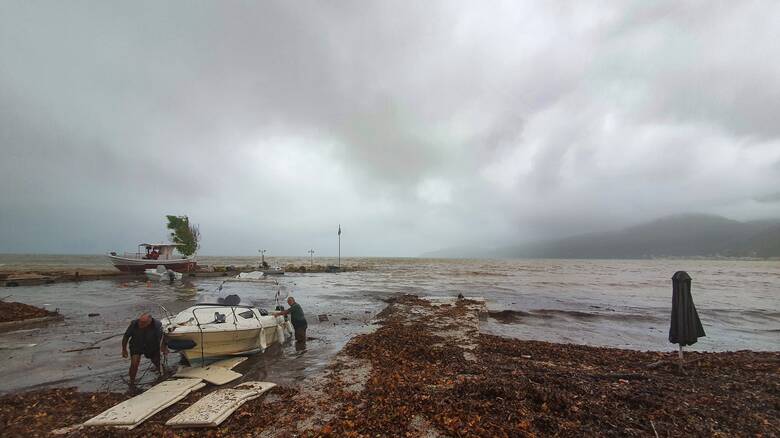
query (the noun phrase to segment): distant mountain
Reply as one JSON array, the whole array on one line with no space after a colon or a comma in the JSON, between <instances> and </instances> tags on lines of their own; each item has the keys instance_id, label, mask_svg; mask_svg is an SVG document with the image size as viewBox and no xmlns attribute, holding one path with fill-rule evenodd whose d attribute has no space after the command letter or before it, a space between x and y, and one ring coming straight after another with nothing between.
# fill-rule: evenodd
<instances>
[{"instance_id":1,"label":"distant mountain","mask_svg":"<svg viewBox=\"0 0 780 438\"><path fill-rule=\"evenodd\" d=\"M780 257L780 220L747 222L741 222L714 215L696 214L687 214L666 217L647 223L612 232L586 234L555 240L505 247L475 255L474 257L526 258L641 258L664 257ZM450 253L449 249L429 254L445 257Z\"/></svg>"}]
</instances>

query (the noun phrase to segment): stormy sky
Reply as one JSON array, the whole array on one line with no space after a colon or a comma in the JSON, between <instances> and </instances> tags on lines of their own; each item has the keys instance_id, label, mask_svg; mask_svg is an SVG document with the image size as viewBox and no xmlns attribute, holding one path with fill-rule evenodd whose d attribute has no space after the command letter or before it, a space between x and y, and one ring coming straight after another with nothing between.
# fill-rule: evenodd
<instances>
[{"instance_id":1,"label":"stormy sky","mask_svg":"<svg viewBox=\"0 0 780 438\"><path fill-rule=\"evenodd\" d=\"M249 255L264 247L276 255L335 254L338 223L343 224L343 255L412 256L440 248L472 244L497 245L618 228L675 213L706 212L746 221L780 216L780 3L772 1L566 2L392 1L134 2L29 1L0 1L0 252L91 253L131 249L138 241L166 239L164 214L186 214L201 227L202 254Z\"/></svg>"}]
</instances>

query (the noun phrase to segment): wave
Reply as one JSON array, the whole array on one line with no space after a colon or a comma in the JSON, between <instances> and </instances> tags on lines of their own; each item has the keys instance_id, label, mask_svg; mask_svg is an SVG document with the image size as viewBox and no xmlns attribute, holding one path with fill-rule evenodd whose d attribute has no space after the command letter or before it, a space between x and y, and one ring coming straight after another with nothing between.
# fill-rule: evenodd
<instances>
[{"instance_id":1,"label":"wave","mask_svg":"<svg viewBox=\"0 0 780 438\"><path fill-rule=\"evenodd\" d=\"M499 272L477 271L459 271L448 274L451 276L456 277L476 277L482 276L499 277L509 277L510 274Z\"/></svg>"},{"instance_id":2,"label":"wave","mask_svg":"<svg viewBox=\"0 0 780 438\"><path fill-rule=\"evenodd\" d=\"M523 317L527 317L532 315L530 313L521 311L513 310L504 310L500 311L489 311L488 313L489 317L491 317L503 323L509 323L520 322Z\"/></svg>"},{"instance_id":3,"label":"wave","mask_svg":"<svg viewBox=\"0 0 780 438\"><path fill-rule=\"evenodd\" d=\"M591 320L600 319L622 321L652 321L657 319L651 315L622 313L612 311L608 313L592 312L573 310L549 309L537 309L530 311L509 310L493 311L488 312L489 317L506 324L519 323L528 318L540 319L551 319L556 318L574 320Z\"/></svg>"}]
</instances>

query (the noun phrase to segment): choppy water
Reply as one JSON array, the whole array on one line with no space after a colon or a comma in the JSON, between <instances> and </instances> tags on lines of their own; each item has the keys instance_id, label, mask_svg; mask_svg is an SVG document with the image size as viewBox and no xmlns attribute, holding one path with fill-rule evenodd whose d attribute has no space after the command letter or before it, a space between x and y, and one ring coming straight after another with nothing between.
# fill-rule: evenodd
<instances>
[{"instance_id":1,"label":"choppy water","mask_svg":"<svg viewBox=\"0 0 780 438\"><path fill-rule=\"evenodd\" d=\"M703 260L457 260L342 258L343 265L364 265L367 270L334 274L288 274L279 281L297 297L309 317L309 335L319 339L309 342L305 352L296 352L291 344L255 357L240 371L252 378L262 378L283 383L295 381L324 366L352 335L371 329L367 322L385 305L380 299L399 293L426 295L477 295L486 297L494 316L482 325L485 332L520 338L648 350L672 350L675 346L667 342L671 300L671 275L678 270L686 270L693 278L693 297L707 333L692 349L714 351L741 350L778 350L780 346L780 262ZM77 385L86 388L120 389L128 363L120 357L119 338L104 342L101 349L74 353L61 352L124 330L130 318L147 309L159 316L158 303L176 312L198 301L213 300L221 279L212 278L172 285L143 282L100 281L3 289L4 295L13 294L13 300L62 310L67 321L32 330L0 334L0 346L38 344L16 349L0 349L3 373L0 377L0 392L46 384ZM66 256L0 256L0 269L21 265L62 268L107 266L102 257L82 256L76 259ZM260 283L227 283L224 293L235 293L262 306L272 307L275 287L272 281ZM257 262L257 258L231 257L200 257L200 263L242 265ZM305 258L270 258L271 264L308 264ZM318 322L317 314L329 314L328 322ZM332 263L336 260L317 258L314 263ZM98 317L88 317L87 313L101 313Z\"/></svg>"}]
</instances>

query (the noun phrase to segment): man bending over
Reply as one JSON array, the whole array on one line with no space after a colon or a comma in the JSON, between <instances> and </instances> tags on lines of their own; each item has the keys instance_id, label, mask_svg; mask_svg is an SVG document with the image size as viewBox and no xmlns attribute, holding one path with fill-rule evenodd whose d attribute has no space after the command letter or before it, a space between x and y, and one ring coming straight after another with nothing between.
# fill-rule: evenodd
<instances>
[{"instance_id":1,"label":"man bending over","mask_svg":"<svg viewBox=\"0 0 780 438\"><path fill-rule=\"evenodd\" d=\"M158 374L162 374L160 358L160 353L168 353L167 349L163 343L163 332L161 322L153 318L147 313L142 313L138 319L132 321L125 332L122 342L122 356L127 359L128 355L127 345L129 340L131 362L129 373L129 382L131 386L135 384L135 380L142 354L152 361Z\"/></svg>"}]
</instances>

